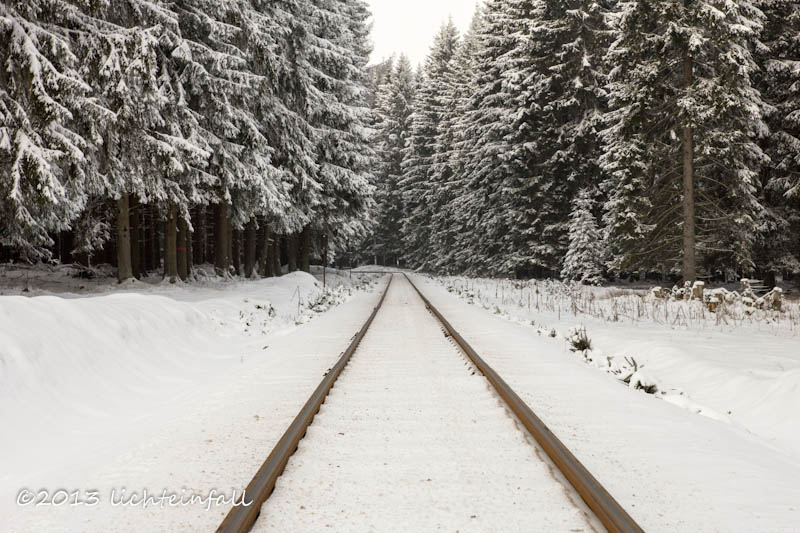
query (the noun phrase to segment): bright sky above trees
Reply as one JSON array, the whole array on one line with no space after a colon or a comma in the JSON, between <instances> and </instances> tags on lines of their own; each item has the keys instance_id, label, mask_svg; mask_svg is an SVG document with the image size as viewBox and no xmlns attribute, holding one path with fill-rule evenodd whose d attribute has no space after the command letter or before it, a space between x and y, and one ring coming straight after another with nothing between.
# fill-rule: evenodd
<instances>
[{"instance_id":1,"label":"bright sky above trees","mask_svg":"<svg viewBox=\"0 0 800 533\"><path fill-rule=\"evenodd\" d=\"M372 63L376 62L395 53L406 53L414 67L423 62L429 50L434 36L444 21L451 15L455 24L463 33L468 27L479 0L368 0L374 16L372 37L374 44Z\"/></svg>"}]
</instances>

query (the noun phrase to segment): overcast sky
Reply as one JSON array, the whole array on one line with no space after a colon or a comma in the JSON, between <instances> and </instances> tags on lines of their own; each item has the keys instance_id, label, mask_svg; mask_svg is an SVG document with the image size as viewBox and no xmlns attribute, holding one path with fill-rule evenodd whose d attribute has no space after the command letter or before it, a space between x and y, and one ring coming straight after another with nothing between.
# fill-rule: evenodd
<instances>
[{"instance_id":1,"label":"overcast sky","mask_svg":"<svg viewBox=\"0 0 800 533\"><path fill-rule=\"evenodd\" d=\"M464 33L468 28L478 0L368 0L373 13L373 37L374 49L371 62L375 63L395 53L406 53L415 67L424 61L434 37L443 23L452 15L455 25Z\"/></svg>"}]
</instances>

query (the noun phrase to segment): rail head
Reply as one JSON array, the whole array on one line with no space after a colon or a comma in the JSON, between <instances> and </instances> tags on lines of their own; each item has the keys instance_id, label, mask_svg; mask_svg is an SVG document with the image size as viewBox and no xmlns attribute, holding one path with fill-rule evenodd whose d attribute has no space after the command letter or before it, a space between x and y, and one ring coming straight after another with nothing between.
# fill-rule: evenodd
<instances>
[{"instance_id":1,"label":"rail head","mask_svg":"<svg viewBox=\"0 0 800 533\"><path fill-rule=\"evenodd\" d=\"M274 489L276 483L319 410L333 386L355 352L384 302L393 278L392 274L376 306L367 320L352 340L337 362L325 376L246 488L242 500L246 504L233 506L217 530L218 533L244 533L249 531L259 516L262 506Z\"/></svg>"},{"instance_id":2,"label":"rail head","mask_svg":"<svg viewBox=\"0 0 800 533\"><path fill-rule=\"evenodd\" d=\"M420 290L405 272L404 275L430 311L439 321L443 327L491 384L498 394L526 428L592 511L606 528L613 533L640 533L644 531L616 500L532 410L499 375L496 371L483 360L479 355L453 327L440 312Z\"/></svg>"}]
</instances>

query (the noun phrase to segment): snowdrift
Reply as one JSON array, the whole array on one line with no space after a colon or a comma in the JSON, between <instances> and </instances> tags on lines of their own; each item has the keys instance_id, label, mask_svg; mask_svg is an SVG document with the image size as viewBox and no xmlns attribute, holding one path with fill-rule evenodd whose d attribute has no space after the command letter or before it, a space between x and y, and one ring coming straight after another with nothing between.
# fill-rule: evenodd
<instances>
[{"instance_id":1,"label":"snowdrift","mask_svg":"<svg viewBox=\"0 0 800 533\"><path fill-rule=\"evenodd\" d=\"M29 483L64 461L62 457L47 457L43 451L58 448L80 465L81 443L91 438L110 454L127 438L135 425L136 432L146 431L148 424L163 424L165 417L180 416L182 407L200 397L208 386L239 370L245 359L264 357L267 335L282 334L309 320L318 310L323 288L310 274L294 273L283 277L249 282L221 282L200 287L136 284L135 291L85 297L36 296L0 296L0 413L5 435L25 437L0 439L0 481L19 477ZM340 300L349 294L339 292Z\"/></svg>"}]
</instances>

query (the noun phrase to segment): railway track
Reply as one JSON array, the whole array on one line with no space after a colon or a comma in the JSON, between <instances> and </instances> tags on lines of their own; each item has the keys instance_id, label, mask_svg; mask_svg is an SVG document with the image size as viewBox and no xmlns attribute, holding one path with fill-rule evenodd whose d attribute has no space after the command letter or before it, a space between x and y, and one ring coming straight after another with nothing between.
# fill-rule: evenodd
<instances>
[{"instance_id":1,"label":"railway track","mask_svg":"<svg viewBox=\"0 0 800 533\"><path fill-rule=\"evenodd\" d=\"M610 531L635 532L642 529L530 409L447 321L406 275L391 278L372 314L298 415L246 489L246 498L252 505L232 508L217 531L232 532L333 528L337 522L347 529L488 529L567 531L589 531L601 525ZM553 475L551 463L562 475Z\"/></svg>"}]
</instances>

